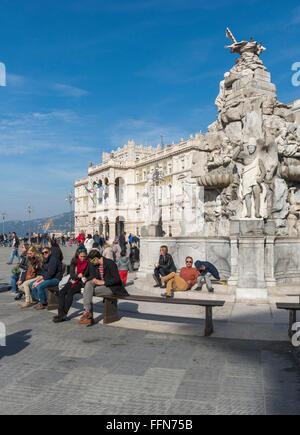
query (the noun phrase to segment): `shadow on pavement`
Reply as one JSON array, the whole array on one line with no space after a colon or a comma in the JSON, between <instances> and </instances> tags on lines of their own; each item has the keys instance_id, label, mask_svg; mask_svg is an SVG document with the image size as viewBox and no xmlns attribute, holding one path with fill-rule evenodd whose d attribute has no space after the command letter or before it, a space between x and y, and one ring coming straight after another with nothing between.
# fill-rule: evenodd
<instances>
[{"instance_id":1,"label":"shadow on pavement","mask_svg":"<svg viewBox=\"0 0 300 435\"><path fill-rule=\"evenodd\" d=\"M8 357L13 356L24 350L30 343L27 341L31 338L31 334L30 334L32 330L31 329L29 330L24 330L7 336L6 339L6 346L0 346L0 362L3 357Z\"/></svg>"},{"instance_id":2,"label":"shadow on pavement","mask_svg":"<svg viewBox=\"0 0 300 435\"><path fill-rule=\"evenodd\" d=\"M7 283L0 283L0 293L8 292L9 291L8 287L11 285Z\"/></svg>"}]
</instances>

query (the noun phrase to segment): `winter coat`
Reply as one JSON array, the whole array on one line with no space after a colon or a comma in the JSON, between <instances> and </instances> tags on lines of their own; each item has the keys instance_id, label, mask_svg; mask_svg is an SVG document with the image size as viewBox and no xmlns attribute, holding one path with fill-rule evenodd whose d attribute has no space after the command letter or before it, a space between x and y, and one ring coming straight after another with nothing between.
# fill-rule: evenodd
<instances>
[{"instance_id":1,"label":"winter coat","mask_svg":"<svg viewBox=\"0 0 300 435\"><path fill-rule=\"evenodd\" d=\"M116 264L111 260L103 257L103 271L104 277L103 279L106 287L110 288L110 289L114 295L123 296L129 295L125 288L121 280ZM99 269L99 265L94 265L94 274L96 279L101 280Z\"/></svg>"}]
</instances>

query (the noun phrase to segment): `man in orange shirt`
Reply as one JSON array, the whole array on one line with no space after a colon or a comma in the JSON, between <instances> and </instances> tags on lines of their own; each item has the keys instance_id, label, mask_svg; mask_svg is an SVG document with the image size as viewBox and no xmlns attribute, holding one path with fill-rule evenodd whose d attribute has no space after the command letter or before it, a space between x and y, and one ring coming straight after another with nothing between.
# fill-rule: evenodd
<instances>
[{"instance_id":1,"label":"man in orange shirt","mask_svg":"<svg viewBox=\"0 0 300 435\"><path fill-rule=\"evenodd\" d=\"M197 283L197 279L200 274L197 269L192 267L193 263L193 258L187 256L186 261L186 267L183 267L180 272L180 276L173 272L168 275L161 278L162 283L167 282L166 293L161 294L162 297L173 297L173 291L186 291L188 290Z\"/></svg>"}]
</instances>

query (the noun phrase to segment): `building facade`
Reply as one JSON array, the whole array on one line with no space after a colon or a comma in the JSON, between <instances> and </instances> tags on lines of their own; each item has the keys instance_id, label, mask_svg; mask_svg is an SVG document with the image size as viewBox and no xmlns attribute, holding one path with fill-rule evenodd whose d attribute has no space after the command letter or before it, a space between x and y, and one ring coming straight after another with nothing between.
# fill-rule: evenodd
<instances>
[{"instance_id":1,"label":"building facade","mask_svg":"<svg viewBox=\"0 0 300 435\"><path fill-rule=\"evenodd\" d=\"M124 147L102 155L102 163L95 165L89 164L87 177L75 181L75 232L77 236L82 231L86 234L94 234L97 230L111 240L125 231L140 236L143 228L155 220L160 220L161 227L167 236L180 234L183 210L185 206L184 198L189 198L190 206L195 210L196 202L191 198L195 193L195 181L191 179L193 156L193 152L197 150L203 136L201 132L185 140L181 139L180 143L166 146L149 147L137 146L133 141L129 141ZM154 172L159 172L160 176L156 186L156 200L151 199L151 187ZM154 216L152 221L149 216L149 202L155 205ZM188 194L189 188L192 193Z\"/></svg>"}]
</instances>

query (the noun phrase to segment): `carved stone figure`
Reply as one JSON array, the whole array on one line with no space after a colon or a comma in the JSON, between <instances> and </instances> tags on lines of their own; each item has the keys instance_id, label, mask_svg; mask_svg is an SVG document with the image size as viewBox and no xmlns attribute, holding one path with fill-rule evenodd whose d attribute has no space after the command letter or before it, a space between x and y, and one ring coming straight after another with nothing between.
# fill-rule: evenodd
<instances>
[{"instance_id":1,"label":"carved stone figure","mask_svg":"<svg viewBox=\"0 0 300 435\"><path fill-rule=\"evenodd\" d=\"M266 173L264 165L262 160L261 160L256 152L257 148L255 138L250 138L249 142L247 146L248 151L248 155L243 153L241 148L239 147L235 154L234 159L241 161L244 165L242 172L241 186L242 190L241 192L242 198L245 203L247 211L246 217L251 219L252 199L253 196L255 207L255 218L261 218L260 209L260 195L262 191L262 183L264 180Z\"/></svg>"}]
</instances>

